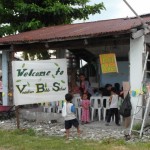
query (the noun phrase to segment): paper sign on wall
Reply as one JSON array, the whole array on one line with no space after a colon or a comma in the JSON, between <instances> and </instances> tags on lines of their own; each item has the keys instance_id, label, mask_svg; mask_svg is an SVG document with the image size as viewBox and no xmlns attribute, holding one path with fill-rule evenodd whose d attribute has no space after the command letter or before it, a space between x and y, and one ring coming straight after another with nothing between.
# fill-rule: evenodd
<instances>
[{"instance_id":1,"label":"paper sign on wall","mask_svg":"<svg viewBox=\"0 0 150 150\"><path fill-rule=\"evenodd\" d=\"M103 54L99 55L100 59L101 69L102 69L102 73L113 73L118 72L118 68L116 60L116 55L112 53L108 54Z\"/></svg>"},{"instance_id":2,"label":"paper sign on wall","mask_svg":"<svg viewBox=\"0 0 150 150\"><path fill-rule=\"evenodd\" d=\"M14 97L14 104L17 105L31 104L36 103L47 102L63 100L65 99L65 95L68 91L67 70L66 59L52 59L54 60L28 61L13 61L12 64L13 79Z\"/></svg>"}]
</instances>

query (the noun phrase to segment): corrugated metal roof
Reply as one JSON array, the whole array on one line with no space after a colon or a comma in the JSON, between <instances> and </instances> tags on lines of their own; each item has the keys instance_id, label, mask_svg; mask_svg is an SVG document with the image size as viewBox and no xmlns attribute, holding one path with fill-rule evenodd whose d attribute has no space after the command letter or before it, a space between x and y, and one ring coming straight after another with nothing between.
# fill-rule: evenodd
<instances>
[{"instance_id":1,"label":"corrugated metal roof","mask_svg":"<svg viewBox=\"0 0 150 150\"><path fill-rule=\"evenodd\" d=\"M130 29L140 25L141 23L139 19L137 18L121 18L117 19L105 20L100 21L84 23L75 24L63 25L46 27L36 30L31 31L9 36L1 38L0 39L0 45L7 44L18 44L23 42L28 43L28 42L51 41L67 40L78 39L82 38L93 37L109 35L119 33L123 33L130 32ZM150 22L150 14L143 16L143 20L146 22Z\"/></svg>"}]
</instances>

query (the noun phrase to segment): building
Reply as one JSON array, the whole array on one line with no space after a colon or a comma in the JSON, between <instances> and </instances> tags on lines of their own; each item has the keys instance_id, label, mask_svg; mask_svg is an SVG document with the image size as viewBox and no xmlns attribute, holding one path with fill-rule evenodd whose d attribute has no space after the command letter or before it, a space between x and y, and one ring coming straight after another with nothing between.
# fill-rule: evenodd
<instances>
[{"instance_id":1,"label":"building","mask_svg":"<svg viewBox=\"0 0 150 150\"><path fill-rule=\"evenodd\" d=\"M3 75L7 77L8 73L8 57L11 62L12 57L9 56L14 52L19 51L29 51L40 50L42 51L51 49L56 50L56 54L57 58L62 58L66 57L66 50L72 53L68 58L72 61L71 72L74 72L71 76L75 75L77 71L83 70L93 83L97 84L94 86L103 86L108 82L113 84L116 82L122 83L122 81L129 81L131 86L131 90L140 89L141 87L141 79L142 75L143 63L144 60L143 53L150 50L149 45L150 41L149 32L150 14L141 16L146 25L141 22L138 18L123 18L84 23L64 25L46 27L36 30L0 38L0 50L2 51L3 59L2 57L3 66L2 64ZM119 73L107 74L102 74L101 72L99 60L99 54L105 54L107 53L115 53L119 69ZM7 79L3 79L4 86L4 90L7 94L8 90L8 83ZM89 64L81 68L80 61L82 59L84 60ZM135 107L138 97L132 97L132 103ZM4 99L4 104L8 105L7 104L7 95ZM139 98L142 99L142 97Z\"/></svg>"}]
</instances>

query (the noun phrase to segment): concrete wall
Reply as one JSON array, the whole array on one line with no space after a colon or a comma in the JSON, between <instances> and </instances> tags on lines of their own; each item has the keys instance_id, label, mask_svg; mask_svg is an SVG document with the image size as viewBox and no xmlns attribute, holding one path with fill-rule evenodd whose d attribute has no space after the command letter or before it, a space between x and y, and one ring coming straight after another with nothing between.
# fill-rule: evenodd
<instances>
[{"instance_id":1,"label":"concrete wall","mask_svg":"<svg viewBox=\"0 0 150 150\"><path fill-rule=\"evenodd\" d=\"M118 71L120 72L116 73L111 73L105 74L101 74L101 79L100 84L101 86L105 86L105 84L109 83L113 85L117 82L121 84L119 85L122 85L122 81L129 81L129 62L127 61L119 61L117 62L118 66Z\"/></svg>"},{"instance_id":2,"label":"concrete wall","mask_svg":"<svg viewBox=\"0 0 150 150\"><path fill-rule=\"evenodd\" d=\"M144 44L144 38L142 35L142 37L135 39L130 39L130 80L131 90L141 89L142 81L141 83L142 79L143 62L143 53L145 49ZM142 97L140 96L132 97L131 95L131 100L133 108L132 110L134 113L135 108L138 102L138 105L142 105ZM142 111L142 110L138 112L140 113L137 113L138 118L139 117L142 115Z\"/></svg>"},{"instance_id":3,"label":"concrete wall","mask_svg":"<svg viewBox=\"0 0 150 150\"><path fill-rule=\"evenodd\" d=\"M20 116L18 116L22 119L24 119L30 121L36 121L38 123L42 122L46 123L53 122L51 121L55 120L60 123L64 123L64 119L61 114L62 113L47 113L43 112L43 108L41 107L37 107L39 108L25 109L20 109L20 113L19 111Z\"/></svg>"}]
</instances>

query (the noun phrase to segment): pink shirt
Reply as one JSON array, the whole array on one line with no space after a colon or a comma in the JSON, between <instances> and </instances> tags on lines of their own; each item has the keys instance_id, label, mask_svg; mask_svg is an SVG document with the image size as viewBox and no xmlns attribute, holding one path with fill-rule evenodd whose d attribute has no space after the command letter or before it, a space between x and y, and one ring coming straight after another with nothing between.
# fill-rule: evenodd
<instances>
[{"instance_id":1,"label":"pink shirt","mask_svg":"<svg viewBox=\"0 0 150 150\"><path fill-rule=\"evenodd\" d=\"M90 105L90 101L88 100L82 100L81 106L82 105L84 107L89 107Z\"/></svg>"}]
</instances>

